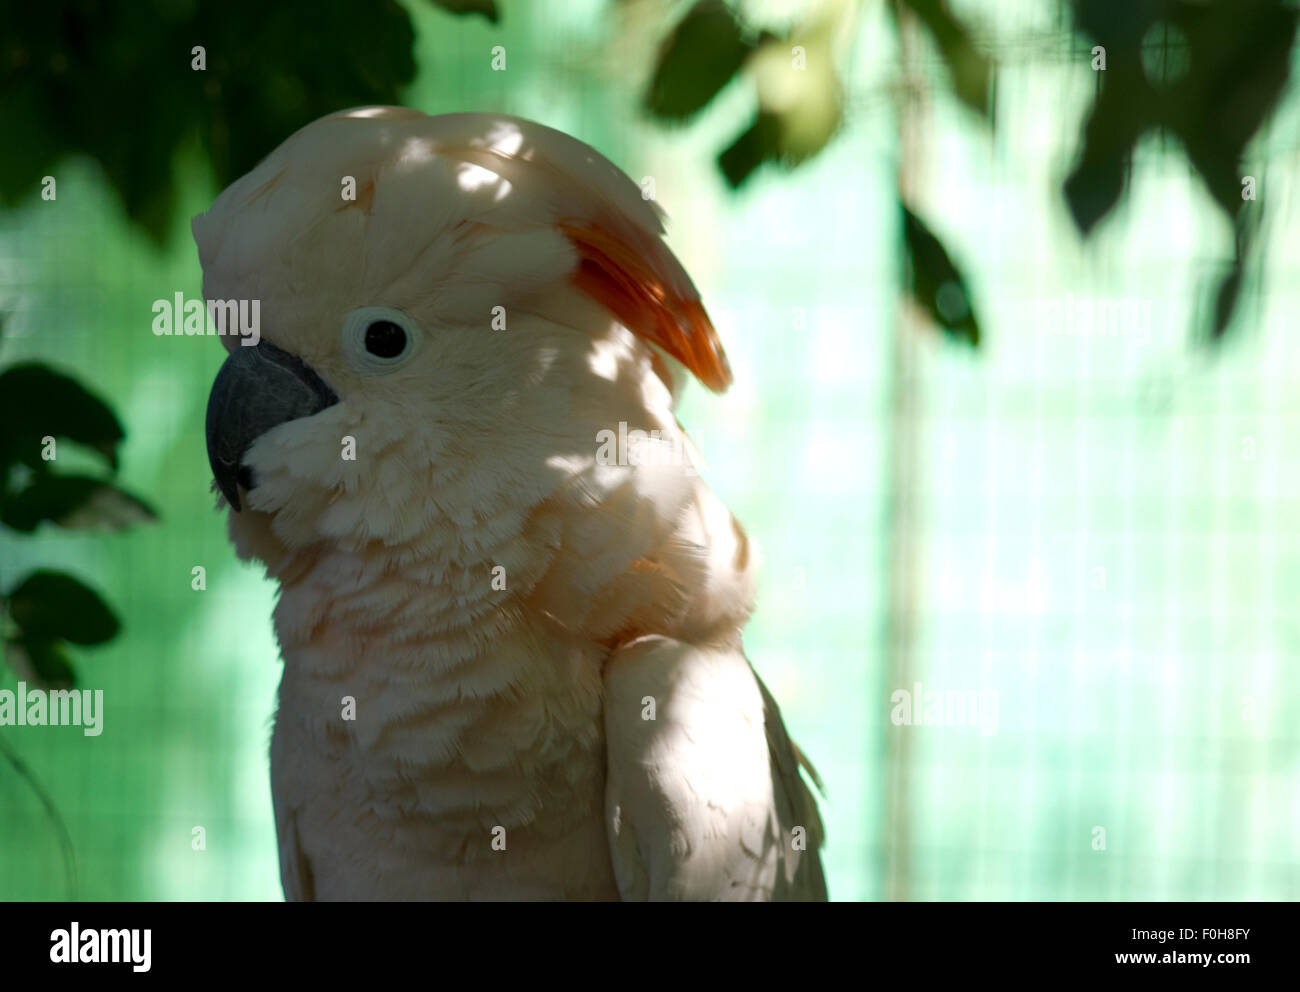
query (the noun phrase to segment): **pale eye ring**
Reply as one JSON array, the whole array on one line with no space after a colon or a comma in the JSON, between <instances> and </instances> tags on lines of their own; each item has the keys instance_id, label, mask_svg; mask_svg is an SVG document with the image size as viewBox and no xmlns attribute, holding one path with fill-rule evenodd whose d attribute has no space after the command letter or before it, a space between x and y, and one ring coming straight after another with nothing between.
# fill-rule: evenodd
<instances>
[{"instance_id":1,"label":"pale eye ring","mask_svg":"<svg viewBox=\"0 0 1300 992\"><path fill-rule=\"evenodd\" d=\"M404 366L419 351L423 338L419 328L410 316L396 308L381 306L367 306L355 309L346 316L343 328L343 350L351 364L360 371L366 373L382 374Z\"/></svg>"}]
</instances>

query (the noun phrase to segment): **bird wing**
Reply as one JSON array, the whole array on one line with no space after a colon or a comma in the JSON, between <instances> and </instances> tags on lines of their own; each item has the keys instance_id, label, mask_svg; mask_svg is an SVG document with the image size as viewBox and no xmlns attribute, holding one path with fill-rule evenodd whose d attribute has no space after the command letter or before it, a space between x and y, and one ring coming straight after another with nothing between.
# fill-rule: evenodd
<instances>
[{"instance_id":1,"label":"bird wing","mask_svg":"<svg viewBox=\"0 0 1300 992\"><path fill-rule=\"evenodd\" d=\"M311 864L303 850L298 829L297 807L290 803L284 783L291 760L284 752L283 742L273 736L270 752L270 772L273 809L276 826L282 885L287 902L316 902L315 880Z\"/></svg>"},{"instance_id":2,"label":"bird wing","mask_svg":"<svg viewBox=\"0 0 1300 992\"><path fill-rule=\"evenodd\" d=\"M302 850L296 823L296 816L291 811L278 816L278 835L282 885L287 902L315 902L315 887L311 866Z\"/></svg>"},{"instance_id":3,"label":"bird wing","mask_svg":"<svg viewBox=\"0 0 1300 992\"><path fill-rule=\"evenodd\" d=\"M618 887L624 900L821 901L828 897L818 853L824 831L812 794L800 776L801 755L788 738L778 708L737 646L702 648L660 636L646 636L616 650L607 663L605 721L607 740L606 814L609 842Z\"/></svg>"}]
</instances>

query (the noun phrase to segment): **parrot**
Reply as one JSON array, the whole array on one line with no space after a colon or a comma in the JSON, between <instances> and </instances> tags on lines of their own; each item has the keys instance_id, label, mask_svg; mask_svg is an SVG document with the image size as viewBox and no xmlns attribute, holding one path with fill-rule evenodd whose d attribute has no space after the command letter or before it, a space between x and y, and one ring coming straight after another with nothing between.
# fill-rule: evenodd
<instances>
[{"instance_id":1,"label":"parrot","mask_svg":"<svg viewBox=\"0 0 1300 992\"><path fill-rule=\"evenodd\" d=\"M288 901L826 901L820 780L785 728L776 702L747 659L741 637L756 596L757 547L700 475L698 454L674 412L690 378L719 393L733 381L730 365L693 282L664 242L663 211L630 177L586 143L541 124L499 113L428 114L404 107L362 107L324 116L293 134L192 220L206 301L258 300L258 332L222 336L226 355L208 394L205 430L214 491L237 557L260 563L279 588L271 619L283 664L268 752L282 888Z\"/></svg>"}]
</instances>

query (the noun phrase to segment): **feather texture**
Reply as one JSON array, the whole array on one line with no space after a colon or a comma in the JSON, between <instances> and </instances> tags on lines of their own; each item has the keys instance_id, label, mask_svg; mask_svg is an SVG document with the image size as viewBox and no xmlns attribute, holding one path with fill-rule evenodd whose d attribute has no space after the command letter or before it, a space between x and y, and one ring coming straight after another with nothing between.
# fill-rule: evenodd
<instances>
[{"instance_id":1,"label":"feather texture","mask_svg":"<svg viewBox=\"0 0 1300 992\"><path fill-rule=\"evenodd\" d=\"M825 898L817 852L822 828L776 709L741 653L740 632L751 609L758 557L740 527L681 455L692 449L673 412L682 366L720 389L731 374L689 276L664 245L658 210L624 174L581 142L540 125L497 115L428 116L399 108L366 108L327 117L292 136L194 221L208 299L261 299L262 337L312 367L339 400L314 414L268 428L242 456L254 485L228 526L239 556L262 561L281 589L273 620L285 663L270 757L286 896L304 899ZM389 307L420 337L409 359L378 372L347 349L347 315L365 307ZM660 722L644 727L639 702L646 694L660 699ZM604 282L620 300L580 277L598 253ZM737 731L720 740L712 724Z\"/></svg>"}]
</instances>

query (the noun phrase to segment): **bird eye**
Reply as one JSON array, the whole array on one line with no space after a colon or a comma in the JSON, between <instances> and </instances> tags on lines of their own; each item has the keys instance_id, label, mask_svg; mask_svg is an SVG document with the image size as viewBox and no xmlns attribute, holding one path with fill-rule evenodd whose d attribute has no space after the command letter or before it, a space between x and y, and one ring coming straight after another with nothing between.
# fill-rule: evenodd
<instances>
[{"instance_id":1,"label":"bird eye","mask_svg":"<svg viewBox=\"0 0 1300 992\"><path fill-rule=\"evenodd\" d=\"M351 311L345 318L343 328L343 349L346 356L357 370L364 373L383 374L405 365L419 350L423 338L418 326L410 316L394 307L367 306Z\"/></svg>"},{"instance_id":2,"label":"bird eye","mask_svg":"<svg viewBox=\"0 0 1300 992\"><path fill-rule=\"evenodd\" d=\"M407 340L405 331L393 321L381 320L372 323L367 327L364 340L366 351L380 358L391 359L400 355L406 347Z\"/></svg>"}]
</instances>

